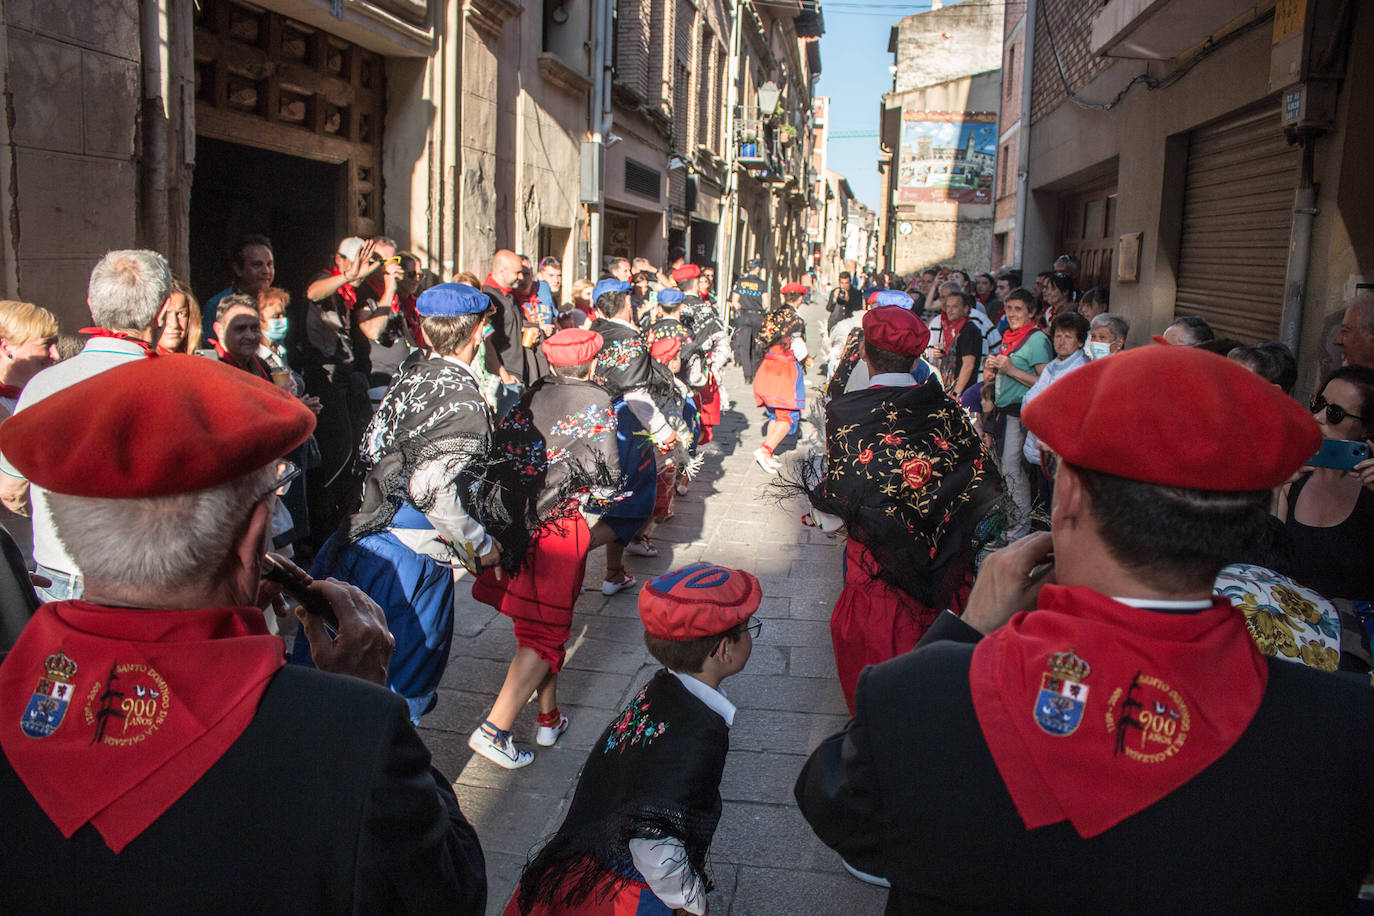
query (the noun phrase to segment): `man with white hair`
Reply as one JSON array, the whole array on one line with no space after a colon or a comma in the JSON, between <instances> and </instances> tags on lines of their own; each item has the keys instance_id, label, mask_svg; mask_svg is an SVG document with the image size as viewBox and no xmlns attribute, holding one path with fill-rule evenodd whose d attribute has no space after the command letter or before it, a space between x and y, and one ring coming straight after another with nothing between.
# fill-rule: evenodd
<instances>
[{"instance_id":1,"label":"man with white hair","mask_svg":"<svg viewBox=\"0 0 1374 916\"><path fill-rule=\"evenodd\" d=\"M219 907L250 912L483 912L485 897L484 856L446 778L434 770L400 698L382 688L394 645L379 608L359 589L334 581L313 581L286 562L282 569L303 591L308 608L297 611L320 672L286 666L282 639L268 634L260 607L280 592L260 586L274 504L297 470L279 457L302 444L315 425L310 408L269 383L217 362L185 354L133 361L65 389L11 418L0 429L0 445L19 470L47 489L54 525L85 577L85 599L41 606L0 667L0 803L6 813L7 840L0 870L7 911L190 912Z\"/></svg>"},{"instance_id":2,"label":"man with white hair","mask_svg":"<svg viewBox=\"0 0 1374 916\"><path fill-rule=\"evenodd\" d=\"M61 390L110 369L151 355L157 317L173 291L170 268L161 254L146 250L118 250L107 253L92 270L88 287L88 304L96 327L82 330L92 336L78 355L39 372L26 385L16 405L16 414ZM37 574L51 583L38 588L40 599L50 601L82 597L81 571L55 533L45 493L41 486L30 487L27 478L10 463L7 456L0 463L0 501L13 512L32 517Z\"/></svg>"},{"instance_id":3,"label":"man with white hair","mask_svg":"<svg viewBox=\"0 0 1374 916\"><path fill-rule=\"evenodd\" d=\"M1341 323L1333 342L1342 352L1346 364L1374 368L1374 291L1364 289L1348 302Z\"/></svg>"}]
</instances>

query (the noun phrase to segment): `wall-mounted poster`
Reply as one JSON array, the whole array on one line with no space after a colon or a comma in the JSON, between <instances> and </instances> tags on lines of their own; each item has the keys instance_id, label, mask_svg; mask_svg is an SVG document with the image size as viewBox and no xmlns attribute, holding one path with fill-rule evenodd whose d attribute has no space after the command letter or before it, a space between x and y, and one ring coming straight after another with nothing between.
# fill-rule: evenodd
<instances>
[{"instance_id":1,"label":"wall-mounted poster","mask_svg":"<svg viewBox=\"0 0 1374 916\"><path fill-rule=\"evenodd\" d=\"M898 203L948 202L970 204L992 204L997 141L995 112L972 112L904 110L898 168Z\"/></svg>"}]
</instances>

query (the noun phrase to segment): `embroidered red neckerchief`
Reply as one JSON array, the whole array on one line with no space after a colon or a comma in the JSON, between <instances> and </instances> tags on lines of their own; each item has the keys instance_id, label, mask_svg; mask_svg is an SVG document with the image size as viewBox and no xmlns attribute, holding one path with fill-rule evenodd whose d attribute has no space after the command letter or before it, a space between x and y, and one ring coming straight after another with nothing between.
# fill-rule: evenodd
<instances>
[{"instance_id":1,"label":"embroidered red neckerchief","mask_svg":"<svg viewBox=\"0 0 1374 916\"><path fill-rule=\"evenodd\" d=\"M20 387L6 384L0 384L0 398L18 399L22 390Z\"/></svg>"},{"instance_id":2,"label":"embroidered red neckerchief","mask_svg":"<svg viewBox=\"0 0 1374 916\"><path fill-rule=\"evenodd\" d=\"M104 608L76 600L42 605L0 667L0 748L39 805L66 838L89 821L116 854L161 816L222 756L248 726L273 675L285 662L283 640L268 633L261 610L243 607L187 610L143 610Z\"/></svg>"},{"instance_id":3,"label":"embroidered red neckerchief","mask_svg":"<svg viewBox=\"0 0 1374 916\"><path fill-rule=\"evenodd\" d=\"M150 343L123 332L112 331L101 327L87 327L79 329L78 333L92 337L99 337L112 338L127 341L138 345L144 352L144 356L154 356L158 354Z\"/></svg>"},{"instance_id":4,"label":"embroidered red neckerchief","mask_svg":"<svg viewBox=\"0 0 1374 916\"><path fill-rule=\"evenodd\" d=\"M1264 695L1269 671L1247 630L1243 616L1224 598L1215 598L1211 608L1192 613L1170 613L1129 607L1084 587L1045 586L1035 612L1023 612L977 644L970 669L970 687L978 722L1007 789L1028 830L1068 819L1083 838L1094 837L1173 792L1220 758L1248 727Z\"/></svg>"},{"instance_id":5,"label":"embroidered red neckerchief","mask_svg":"<svg viewBox=\"0 0 1374 916\"><path fill-rule=\"evenodd\" d=\"M999 352L1003 355L1008 355L1014 352L1022 346L1030 336L1039 330L1033 322L1029 321L1019 329L1013 330L1009 329L1003 333Z\"/></svg>"},{"instance_id":6,"label":"embroidered red neckerchief","mask_svg":"<svg viewBox=\"0 0 1374 916\"><path fill-rule=\"evenodd\" d=\"M956 321L949 322L943 327L942 335L943 353L947 356L951 351L961 331L971 318L967 314L964 317Z\"/></svg>"}]
</instances>

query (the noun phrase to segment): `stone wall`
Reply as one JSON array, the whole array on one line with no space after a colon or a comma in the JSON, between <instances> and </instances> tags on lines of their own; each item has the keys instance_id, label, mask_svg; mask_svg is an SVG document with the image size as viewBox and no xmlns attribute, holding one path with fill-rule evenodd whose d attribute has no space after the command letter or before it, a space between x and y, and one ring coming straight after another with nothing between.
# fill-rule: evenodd
<instances>
[{"instance_id":1,"label":"stone wall","mask_svg":"<svg viewBox=\"0 0 1374 916\"><path fill-rule=\"evenodd\" d=\"M957 77L999 69L1001 57L1004 5L1000 2L964 2L901 19L897 27L895 92L900 92L941 83Z\"/></svg>"},{"instance_id":2,"label":"stone wall","mask_svg":"<svg viewBox=\"0 0 1374 916\"><path fill-rule=\"evenodd\" d=\"M134 153L140 105L139 4L134 0L91 0L57 3L44 0L8 0L3 5L3 78L11 125L1 157L12 172L0 191L5 197L2 229L3 295L32 301L56 313L65 333L90 323L84 297L91 267L108 250L136 246L139 176Z\"/></svg>"}]
</instances>

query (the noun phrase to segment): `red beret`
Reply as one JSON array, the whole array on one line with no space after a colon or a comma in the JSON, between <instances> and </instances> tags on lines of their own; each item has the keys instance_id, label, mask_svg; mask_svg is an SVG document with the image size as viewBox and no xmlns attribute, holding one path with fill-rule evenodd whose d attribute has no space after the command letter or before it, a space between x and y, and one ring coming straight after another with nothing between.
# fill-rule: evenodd
<instances>
[{"instance_id":1,"label":"red beret","mask_svg":"<svg viewBox=\"0 0 1374 916\"><path fill-rule=\"evenodd\" d=\"M692 264L685 264L672 272L671 278L675 283L693 279L701 275L701 269L698 265Z\"/></svg>"},{"instance_id":2,"label":"red beret","mask_svg":"<svg viewBox=\"0 0 1374 916\"><path fill-rule=\"evenodd\" d=\"M657 339L650 347L650 354L655 359L666 364L679 354L681 347L681 341L676 335Z\"/></svg>"},{"instance_id":3,"label":"red beret","mask_svg":"<svg viewBox=\"0 0 1374 916\"><path fill-rule=\"evenodd\" d=\"M758 607L762 596L758 579L746 571L702 563L691 565L651 580L641 592L638 601L641 620L649 636L667 640L684 641L722 634L748 619Z\"/></svg>"},{"instance_id":4,"label":"red beret","mask_svg":"<svg viewBox=\"0 0 1374 916\"><path fill-rule=\"evenodd\" d=\"M793 281L782 286L780 292L782 295L801 294L806 294L806 287L799 282Z\"/></svg>"},{"instance_id":5,"label":"red beret","mask_svg":"<svg viewBox=\"0 0 1374 916\"><path fill-rule=\"evenodd\" d=\"M602 336L590 330L578 328L570 328L559 331L548 338L542 343L541 348L544 355L552 366L574 366L588 362L598 354L604 343Z\"/></svg>"},{"instance_id":6,"label":"red beret","mask_svg":"<svg viewBox=\"0 0 1374 916\"><path fill-rule=\"evenodd\" d=\"M1201 490L1228 491L1264 490L1281 485L1318 450L1322 438L1318 427L1306 410L1273 385L1226 358L1195 348L1148 346L1096 360L1050 385L1024 409L1022 421L1048 448L1073 465L1147 483Z\"/></svg>"},{"instance_id":7,"label":"red beret","mask_svg":"<svg viewBox=\"0 0 1374 916\"><path fill-rule=\"evenodd\" d=\"M297 398L247 372L204 357L178 354L144 359L114 368L60 391L19 412L0 425L0 450L29 481L53 492L84 497L145 498L193 492L225 484L267 466L304 442L315 427L315 415Z\"/></svg>"},{"instance_id":8,"label":"red beret","mask_svg":"<svg viewBox=\"0 0 1374 916\"><path fill-rule=\"evenodd\" d=\"M925 350L930 338L929 328L909 309L899 306L878 306L863 313L862 326L865 338L872 346L904 356L917 356Z\"/></svg>"}]
</instances>

